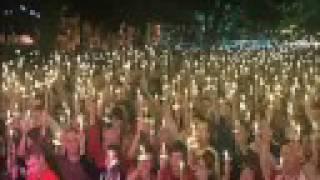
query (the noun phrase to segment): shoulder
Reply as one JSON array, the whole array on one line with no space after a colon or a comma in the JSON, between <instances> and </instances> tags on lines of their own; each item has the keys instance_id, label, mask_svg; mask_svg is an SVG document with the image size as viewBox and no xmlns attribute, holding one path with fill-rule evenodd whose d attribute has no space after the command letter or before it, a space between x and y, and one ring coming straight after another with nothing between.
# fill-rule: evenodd
<instances>
[{"instance_id":1,"label":"shoulder","mask_svg":"<svg viewBox=\"0 0 320 180\"><path fill-rule=\"evenodd\" d=\"M56 173L54 171L50 170L46 170L42 178L40 179L47 180L59 180L60 179Z\"/></svg>"},{"instance_id":2,"label":"shoulder","mask_svg":"<svg viewBox=\"0 0 320 180\"><path fill-rule=\"evenodd\" d=\"M253 178L253 171L250 169L249 168L245 168L241 173L240 178L240 180L252 180Z\"/></svg>"},{"instance_id":3,"label":"shoulder","mask_svg":"<svg viewBox=\"0 0 320 180\"><path fill-rule=\"evenodd\" d=\"M283 180L284 179L283 175L276 175L275 178L275 180Z\"/></svg>"}]
</instances>

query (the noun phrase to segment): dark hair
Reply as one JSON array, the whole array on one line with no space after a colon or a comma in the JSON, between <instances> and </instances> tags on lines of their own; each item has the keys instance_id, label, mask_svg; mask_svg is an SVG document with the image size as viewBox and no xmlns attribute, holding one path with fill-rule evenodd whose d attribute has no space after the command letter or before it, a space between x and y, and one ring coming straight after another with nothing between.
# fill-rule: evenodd
<instances>
[{"instance_id":1,"label":"dark hair","mask_svg":"<svg viewBox=\"0 0 320 180\"><path fill-rule=\"evenodd\" d=\"M32 128L29 132L28 130L27 136L34 142L41 142L41 128L37 127L36 128Z\"/></svg>"},{"instance_id":2,"label":"dark hair","mask_svg":"<svg viewBox=\"0 0 320 180\"><path fill-rule=\"evenodd\" d=\"M31 156L36 156L38 157L43 156L45 159L45 153L43 149L40 145L34 145L32 146L26 150L26 160L30 159Z\"/></svg>"},{"instance_id":3,"label":"dark hair","mask_svg":"<svg viewBox=\"0 0 320 180\"><path fill-rule=\"evenodd\" d=\"M183 155L184 160L188 159L187 158L187 148L185 144L180 140L176 140L173 144L171 148L170 149L170 153L179 152L181 152Z\"/></svg>"},{"instance_id":4,"label":"dark hair","mask_svg":"<svg viewBox=\"0 0 320 180\"><path fill-rule=\"evenodd\" d=\"M316 150L319 155L320 153L320 138L318 137L317 136L316 143L317 143L316 146ZM320 170L320 158L318 155L317 160L317 162L316 169L319 174Z\"/></svg>"},{"instance_id":5,"label":"dark hair","mask_svg":"<svg viewBox=\"0 0 320 180\"><path fill-rule=\"evenodd\" d=\"M205 163L206 167L211 173L209 175L209 180L214 179L216 179L216 171L215 173L216 166L215 161L216 161L215 157L216 158L214 153L209 150L205 150L202 155L201 157L202 157Z\"/></svg>"},{"instance_id":6,"label":"dark hair","mask_svg":"<svg viewBox=\"0 0 320 180\"><path fill-rule=\"evenodd\" d=\"M42 93L40 93L36 95L35 98L36 101L40 101L40 104L37 104L35 107L35 109L40 110L44 110L45 106L45 102L44 98L45 100L45 95Z\"/></svg>"},{"instance_id":7,"label":"dark hair","mask_svg":"<svg viewBox=\"0 0 320 180\"><path fill-rule=\"evenodd\" d=\"M34 145L27 149L26 156L26 160L30 159L31 156L35 156L39 158L40 158L42 155L44 159L49 168L55 172L59 177L61 177L61 173L57 163L53 152L47 146L41 145Z\"/></svg>"},{"instance_id":8,"label":"dark hair","mask_svg":"<svg viewBox=\"0 0 320 180\"><path fill-rule=\"evenodd\" d=\"M251 169L254 173L254 179L257 180L261 180L265 179L263 177L262 170L260 166L260 159L259 155L255 152L254 152L251 150L249 150L248 153L245 158L245 162L247 167Z\"/></svg>"},{"instance_id":9,"label":"dark hair","mask_svg":"<svg viewBox=\"0 0 320 180\"><path fill-rule=\"evenodd\" d=\"M121 108L117 106L118 107L115 107L112 109L111 116L112 119L120 120L124 120L124 116L123 112Z\"/></svg>"},{"instance_id":10,"label":"dark hair","mask_svg":"<svg viewBox=\"0 0 320 180\"><path fill-rule=\"evenodd\" d=\"M119 155L121 149L119 145L112 144L107 146L107 150L113 150L114 151Z\"/></svg>"},{"instance_id":11,"label":"dark hair","mask_svg":"<svg viewBox=\"0 0 320 180\"><path fill-rule=\"evenodd\" d=\"M214 169L215 163L214 165L215 161L215 157L214 154L210 151L209 150L205 150L203 154L202 153L202 158L203 158L208 169Z\"/></svg>"}]
</instances>

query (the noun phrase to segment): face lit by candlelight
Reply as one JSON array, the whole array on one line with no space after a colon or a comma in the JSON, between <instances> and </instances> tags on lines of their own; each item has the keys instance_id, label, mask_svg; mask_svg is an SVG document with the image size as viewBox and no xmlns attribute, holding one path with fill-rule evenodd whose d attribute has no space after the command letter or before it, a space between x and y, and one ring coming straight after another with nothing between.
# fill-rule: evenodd
<instances>
[{"instance_id":1,"label":"face lit by candlelight","mask_svg":"<svg viewBox=\"0 0 320 180\"><path fill-rule=\"evenodd\" d=\"M180 163L183 162L184 162L184 156L182 152L176 151L178 152L172 152L170 156L170 162L169 160L170 166L173 170L173 171L178 172L180 171Z\"/></svg>"},{"instance_id":2,"label":"face lit by candlelight","mask_svg":"<svg viewBox=\"0 0 320 180\"><path fill-rule=\"evenodd\" d=\"M111 128L109 129L105 129L103 132L103 146L106 147L107 147L112 144L120 144L120 130L119 130L115 128Z\"/></svg>"},{"instance_id":3,"label":"face lit by candlelight","mask_svg":"<svg viewBox=\"0 0 320 180\"><path fill-rule=\"evenodd\" d=\"M281 156L283 159L283 164L284 172L288 174L289 174L300 171L301 166L303 158L303 151L302 147L298 142L292 141L287 144L282 146L281 151Z\"/></svg>"},{"instance_id":4,"label":"face lit by candlelight","mask_svg":"<svg viewBox=\"0 0 320 180\"><path fill-rule=\"evenodd\" d=\"M27 173L28 177L35 177L39 175L40 175L41 171L41 167L42 167L44 163L43 162L43 157L41 157L38 155L30 155L30 156L26 162Z\"/></svg>"},{"instance_id":5,"label":"face lit by candlelight","mask_svg":"<svg viewBox=\"0 0 320 180\"><path fill-rule=\"evenodd\" d=\"M107 168L109 168L118 164L119 162L119 155L117 150L115 149L110 148L110 145L106 152L105 157L105 164Z\"/></svg>"},{"instance_id":6,"label":"face lit by candlelight","mask_svg":"<svg viewBox=\"0 0 320 180\"><path fill-rule=\"evenodd\" d=\"M80 142L79 135L76 130L70 130L66 132L65 135L64 139L64 143L67 153L71 155L75 155L79 154Z\"/></svg>"},{"instance_id":7,"label":"face lit by candlelight","mask_svg":"<svg viewBox=\"0 0 320 180\"><path fill-rule=\"evenodd\" d=\"M200 143L205 145L205 144L209 143L210 137L208 124L206 123L201 123L203 124L199 124L199 127L197 135L198 139Z\"/></svg>"},{"instance_id":8,"label":"face lit by candlelight","mask_svg":"<svg viewBox=\"0 0 320 180\"><path fill-rule=\"evenodd\" d=\"M235 135L234 135L236 143L240 145L241 144L247 143L246 142L248 137L247 136L246 130L244 126L243 125L239 125L235 131Z\"/></svg>"}]
</instances>

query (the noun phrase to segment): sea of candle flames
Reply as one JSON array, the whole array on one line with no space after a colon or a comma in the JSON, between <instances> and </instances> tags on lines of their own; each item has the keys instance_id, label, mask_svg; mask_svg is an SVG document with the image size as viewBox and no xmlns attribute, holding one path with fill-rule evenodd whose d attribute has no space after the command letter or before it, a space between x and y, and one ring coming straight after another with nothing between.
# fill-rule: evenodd
<instances>
[{"instance_id":1,"label":"sea of candle flames","mask_svg":"<svg viewBox=\"0 0 320 180\"><path fill-rule=\"evenodd\" d=\"M30 114L31 102L41 93L46 109L57 123L61 126L74 122L79 122L80 130L91 124L85 121L86 110L81 107L82 103L86 104L93 100L96 102L98 111L106 117L102 120L109 121L107 115L115 104L125 101L133 101L137 110L135 116L141 118L152 125L154 132L159 127L168 125L168 112L172 114L179 127L180 132L190 128L188 143L192 147L196 146L195 139L197 116L195 112L197 110L204 116L208 115L209 107L204 107L206 103L212 108L219 109L220 113L225 113L234 121L235 131L240 122L250 123L255 133L259 130L259 123L264 122L274 123L274 112L282 112L290 126L295 132L295 136L299 138L305 124L299 120L299 114L301 107L309 107L305 111L313 111L319 96L320 78L320 52L313 48L301 50L289 49L285 51L277 49L253 51L241 51L229 52L225 51L187 52L174 52L166 50L156 50L150 47L140 50L128 49L108 51L72 53L68 53L61 51L54 51L44 59L37 50L22 54L18 49L13 57L2 60L2 96L5 100L2 105L8 116L6 124L10 124L11 117L21 117ZM313 131L318 131L319 121L308 112ZM230 115L226 110L229 106L233 106Z\"/></svg>"}]
</instances>

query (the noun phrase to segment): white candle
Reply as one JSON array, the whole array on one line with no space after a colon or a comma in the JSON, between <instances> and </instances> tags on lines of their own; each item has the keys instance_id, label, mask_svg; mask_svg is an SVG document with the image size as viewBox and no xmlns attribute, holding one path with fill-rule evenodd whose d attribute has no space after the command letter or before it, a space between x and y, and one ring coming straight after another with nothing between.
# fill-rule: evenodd
<instances>
[{"instance_id":1,"label":"white candle","mask_svg":"<svg viewBox=\"0 0 320 180\"><path fill-rule=\"evenodd\" d=\"M27 110L27 114L26 112L27 116L27 119L30 120L31 118L31 110Z\"/></svg>"},{"instance_id":2,"label":"white candle","mask_svg":"<svg viewBox=\"0 0 320 180\"><path fill-rule=\"evenodd\" d=\"M283 167L283 157L281 155L279 159L279 164L278 168L280 171Z\"/></svg>"},{"instance_id":3,"label":"white candle","mask_svg":"<svg viewBox=\"0 0 320 180\"><path fill-rule=\"evenodd\" d=\"M297 136L297 140L300 140L301 131L301 127L299 123L298 125L296 125Z\"/></svg>"},{"instance_id":4,"label":"white candle","mask_svg":"<svg viewBox=\"0 0 320 180\"><path fill-rule=\"evenodd\" d=\"M140 145L139 148L141 155L146 155L145 147L142 145Z\"/></svg>"},{"instance_id":5,"label":"white candle","mask_svg":"<svg viewBox=\"0 0 320 180\"><path fill-rule=\"evenodd\" d=\"M182 161L180 161L179 166L181 174L181 178L182 177L184 168L185 167L185 163Z\"/></svg>"},{"instance_id":6,"label":"white candle","mask_svg":"<svg viewBox=\"0 0 320 180\"><path fill-rule=\"evenodd\" d=\"M10 129L9 132L10 139L12 139L14 132L14 130L12 129Z\"/></svg>"},{"instance_id":7,"label":"white candle","mask_svg":"<svg viewBox=\"0 0 320 180\"><path fill-rule=\"evenodd\" d=\"M224 159L225 161L229 161L230 160L230 156L228 150L225 150L224 153Z\"/></svg>"},{"instance_id":8,"label":"white candle","mask_svg":"<svg viewBox=\"0 0 320 180\"><path fill-rule=\"evenodd\" d=\"M7 118L8 122L11 117L11 111L9 110L7 110Z\"/></svg>"},{"instance_id":9,"label":"white candle","mask_svg":"<svg viewBox=\"0 0 320 180\"><path fill-rule=\"evenodd\" d=\"M256 137L258 134L259 129L259 125L258 122L254 122L254 132Z\"/></svg>"},{"instance_id":10,"label":"white candle","mask_svg":"<svg viewBox=\"0 0 320 180\"><path fill-rule=\"evenodd\" d=\"M80 128L80 131L83 131L83 122L84 124L83 119L84 119L82 114L79 114L78 117L77 117Z\"/></svg>"},{"instance_id":11,"label":"white candle","mask_svg":"<svg viewBox=\"0 0 320 180\"><path fill-rule=\"evenodd\" d=\"M162 118L162 125L161 123L162 127L163 129L166 125L166 124L165 120L166 122L165 118Z\"/></svg>"},{"instance_id":12,"label":"white candle","mask_svg":"<svg viewBox=\"0 0 320 180\"><path fill-rule=\"evenodd\" d=\"M196 127L195 123L193 123L191 124L192 132L192 137L196 137Z\"/></svg>"}]
</instances>

